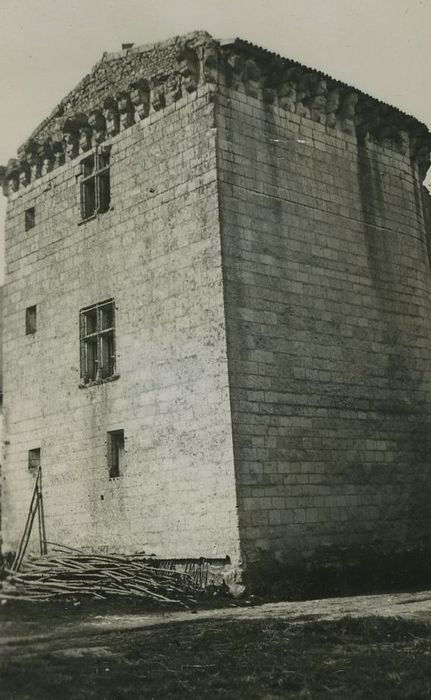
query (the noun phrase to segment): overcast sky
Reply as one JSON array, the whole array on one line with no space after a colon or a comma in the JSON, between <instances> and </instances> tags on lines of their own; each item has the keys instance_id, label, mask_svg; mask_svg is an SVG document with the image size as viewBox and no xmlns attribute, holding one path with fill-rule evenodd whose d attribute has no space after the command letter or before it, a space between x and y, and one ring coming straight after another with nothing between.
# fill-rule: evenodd
<instances>
[{"instance_id":1,"label":"overcast sky","mask_svg":"<svg viewBox=\"0 0 431 700\"><path fill-rule=\"evenodd\" d=\"M145 44L197 29L205 29L217 37L241 37L323 71L398 107L422 120L431 128L431 0L74 0L0 0L0 93L1 97L0 164L15 156L16 149L101 57L103 52L120 50L122 42ZM1 223L4 218L5 202L2 197L0 205Z\"/></svg>"}]
</instances>

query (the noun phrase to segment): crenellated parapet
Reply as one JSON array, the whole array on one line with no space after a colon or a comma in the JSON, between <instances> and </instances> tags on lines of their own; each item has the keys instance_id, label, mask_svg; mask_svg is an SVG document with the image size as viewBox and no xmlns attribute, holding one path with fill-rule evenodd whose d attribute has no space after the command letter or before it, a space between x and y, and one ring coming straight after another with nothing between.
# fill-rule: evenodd
<instances>
[{"instance_id":1,"label":"crenellated parapet","mask_svg":"<svg viewBox=\"0 0 431 700\"><path fill-rule=\"evenodd\" d=\"M227 88L285 112L317 122L331 133L344 133L357 138L359 145L365 146L369 143L381 144L411 158L418 167L419 177L424 178L430 163L431 138L428 129L414 118L326 75L238 39L227 42L216 41L205 32L198 32L153 46L130 49L119 54L106 54L89 75L60 104L49 118L45 120L18 152L18 157L0 169L0 182L6 195L24 188L45 174L148 118L198 90L199 86L206 85L214 89Z\"/></svg>"}]
</instances>

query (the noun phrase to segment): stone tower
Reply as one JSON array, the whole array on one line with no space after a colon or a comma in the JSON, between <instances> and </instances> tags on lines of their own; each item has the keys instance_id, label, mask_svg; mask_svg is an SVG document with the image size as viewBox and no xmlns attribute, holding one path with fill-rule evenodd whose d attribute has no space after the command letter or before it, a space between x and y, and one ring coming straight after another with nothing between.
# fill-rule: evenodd
<instances>
[{"instance_id":1,"label":"stone tower","mask_svg":"<svg viewBox=\"0 0 431 700\"><path fill-rule=\"evenodd\" d=\"M4 305L4 395L6 454L4 469L3 529L6 548L15 549L20 538L38 465L42 467L47 537L54 542L96 550L142 551L166 558L225 558L252 571L271 560L281 565L361 552L392 553L431 551L431 293L429 205L421 186L429 164L430 133L415 119L332 78L242 40L217 41L202 31L154 45L131 48L105 56L39 127L0 174L8 200Z\"/></svg>"}]
</instances>

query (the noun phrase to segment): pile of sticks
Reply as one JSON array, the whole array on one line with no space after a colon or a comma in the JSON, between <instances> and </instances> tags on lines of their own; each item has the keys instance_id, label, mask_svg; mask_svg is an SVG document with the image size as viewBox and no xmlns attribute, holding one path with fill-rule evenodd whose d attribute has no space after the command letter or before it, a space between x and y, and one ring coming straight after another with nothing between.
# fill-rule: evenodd
<instances>
[{"instance_id":1,"label":"pile of sticks","mask_svg":"<svg viewBox=\"0 0 431 700\"><path fill-rule=\"evenodd\" d=\"M162 604L180 604L186 607L195 602L202 588L193 576L167 568L163 568L154 561L150 563L141 555L130 556L122 555L102 555L71 551L58 546L57 551L33 560L27 558L19 571L9 570L7 578L0 589L0 599L17 599L31 601L45 601L57 599L78 599L82 597L101 599L117 597L141 598Z\"/></svg>"}]
</instances>

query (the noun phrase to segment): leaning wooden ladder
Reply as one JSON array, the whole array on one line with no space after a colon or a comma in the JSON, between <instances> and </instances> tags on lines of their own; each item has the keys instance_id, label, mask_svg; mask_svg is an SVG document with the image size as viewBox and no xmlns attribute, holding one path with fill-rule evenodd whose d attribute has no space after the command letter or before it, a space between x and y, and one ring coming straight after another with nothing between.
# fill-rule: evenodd
<instances>
[{"instance_id":1,"label":"leaning wooden ladder","mask_svg":"<svg viewBox=\"0 0 431 700\"><path fill-rule=\"evenodd\" d=\"M14 571L19 571L26 552L36 514L38 514L38 523L40 551L41 555L47 554L47 546L44 517L42 490L42 473L40 465L36 477L35 484L24 530L22 537L11 568Z\"/></svg>"}]
</instances>

